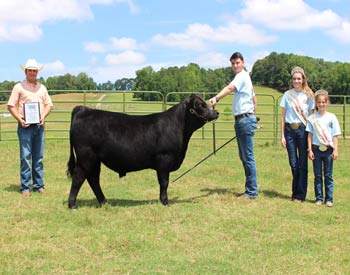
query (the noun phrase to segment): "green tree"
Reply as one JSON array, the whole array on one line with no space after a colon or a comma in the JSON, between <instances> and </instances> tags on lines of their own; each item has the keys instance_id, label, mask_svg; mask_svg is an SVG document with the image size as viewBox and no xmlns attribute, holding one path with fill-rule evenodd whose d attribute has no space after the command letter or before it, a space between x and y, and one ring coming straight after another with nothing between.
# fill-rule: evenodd
<instances>
[{"instance_id":1,"label":"green tree","mask_svg":"<svg viewBox=\"0 0 350 275\"><path fill-rule=\"evenodd\" d=\"M106 81L108 82L98 84L97 87L97 89L101 91L101 90L104 91L102 90L109 91L114 90L115 88L114 84L110 81Z\"/></svg>"},{"instance_id":2,"label":"green tree","mask_svg":"<svg viewBox=\"0 0 350 275\"><path fill-rule=\"evenodd\" d=\"M291 87L291 77L290 73L293 67L297 66L301 66L307 75L309 87L315 91L319 89L327 89L331 94L344 95L350 95L350 63L331 62L327 62L322 59L317 59L305 56L290 54L282 54L272 53L268 56L255 62L251 74L253 83L256 84L273 88L283 92Z\"/></svg>"},{"instance_id":3,"label":"green tree","mask_svg":"<svg viewBox=\"0 0 350 275\"><path fill-rule=\"evenodd\" d=\"M156 81L156 74L151 66L148 66L140 70L136 71L136 76L135 85L134 87L136 91L153 91L156 84L155 79ZM155 100L152 94L146 93L135 93L133 98L139 98L146 101ZM160 99L155 99L158 100Z\"/></svg>"},{"instance_id":4,"label":"green tree","mask_svg":"<svg viewBox=\"0 0 350 275\"><path fill-rule=\"evenodd\" d=\"M135 79L133 78L121 78L123 79L119 79L115 82L114 86L116 90L127 91L132 90L135 84Z\"/></svg>"},{"instance_id":5,"label":"green tree","mask_svg":"<svg viewBox=\"0 0 350 275\"><path fill-rule=\"evenodd\" d=\"M13 87L16 83L17 82L11 81L5 81L1 83L0 84L0 90L3 91L12 91Z\"/></svg>"},{"instance_id":6,"label":"green tree","mask_svg":"<svg viewBox=\"0 0 350 275\"><path fill-rule=\"evenodd\" d=\"M75 88L79 90L96 90L97 86L96 84L91 77L90 77L85 73L79 73L75 80Z\"/></svg>"}]
</instances>

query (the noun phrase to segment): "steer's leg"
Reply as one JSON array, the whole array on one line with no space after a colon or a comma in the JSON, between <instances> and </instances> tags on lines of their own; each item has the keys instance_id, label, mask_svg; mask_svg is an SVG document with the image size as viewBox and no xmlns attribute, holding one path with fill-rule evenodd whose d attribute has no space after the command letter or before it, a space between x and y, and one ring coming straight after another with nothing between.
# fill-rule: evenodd
<instances>
[{"instance_id":1,"label":"steer's leg","mask_svg":"<svg viewBox=\"0 0 350 275\"><path fill-rule=\"evenodd\" d=\"M168 199L167 191L169 180L169 172L167 171L157 171L158 183L159 181L160 189L160 200L164 206L169 204Z\"/></svg>"},{"instance_id":2,"label":"steer's leg","mask_svg":"<svg viewBox=\"0 0 350 275\"><path fill-rule=\"evenodd\" d=\"M86 178L84 170L81 167L77 166L74 169L74 173L72 176L72 183L68 200L68 207L71 209L75 209L77 208L76 199L80 189L83 183Z\"/></svg>"},{"instance_id":3,"label":"steer's leg","mask_svg":"<svg viewBox=\"0 0 350 275\"><path fill-rule=\"evenodd\" d=\"M107 202L101 188L100 183L100 176L101 164L100 162L95 165L96 166L91 167L90 172L90 173L87 178L87 180L95 195L100 205L104 204Z\"/></svg>"}]
</instances>

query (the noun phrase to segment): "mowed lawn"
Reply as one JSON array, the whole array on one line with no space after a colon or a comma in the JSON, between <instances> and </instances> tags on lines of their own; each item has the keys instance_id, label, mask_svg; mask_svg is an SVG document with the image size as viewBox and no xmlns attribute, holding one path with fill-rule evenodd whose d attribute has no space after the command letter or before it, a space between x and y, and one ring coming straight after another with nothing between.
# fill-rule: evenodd
<instances>
[{"instance_id":1,"label":"mowed lawn","mask_svg":"<svg viewBox=\"0 0 350 275\"><path fill-rule=\"evenodd\" d=\"M258 200L239 200L235 196L244 190L244 174L238 157L236 141L232 142L175 183L170 183L169 190L170 207L164 207L158 202L159 190L155 171L146 170L128 174L125 178L119 179L117 174L105 168L102 169L101 178L102 188L110 204L100 208L88 184L84 183L78 197L79 210L69 211L67 205L70 183L65 174L69 151L69 140L48 140L46 144L45 163L46 195L33 193L29 198L23 198L19 191L19 176L18 145L16 141L0 142L0 165L1 169L0 192L0 274L350 274L350 206L349 165L350 159L349 140L340 140L340 155L334 166L335 191L333 208L314 205L314 198L311 161L309 168L309 190L306 203L294 203L290 201L291 177L286 151L279 146L260 140L256 141L256 155L260 193ZM191 140L185 161L179 170L171 174L172 181L212 151L212 140ZM219 140L217 146L226 141Z\"/></svg>"}]
</instances>

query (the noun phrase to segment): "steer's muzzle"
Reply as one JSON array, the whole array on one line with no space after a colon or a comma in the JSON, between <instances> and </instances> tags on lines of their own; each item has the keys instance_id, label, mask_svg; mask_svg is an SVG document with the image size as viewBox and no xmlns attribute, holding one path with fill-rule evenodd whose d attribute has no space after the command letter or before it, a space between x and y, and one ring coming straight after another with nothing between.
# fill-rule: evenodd
<instances>
[{"instance_id":1,"label":"steer's muzzle","mask_svg":"<svg viewBox=\"0 0 350 275\"><path fill-rule=\"evenodd\" d=\"M209 106L209 108L208 121L210 121L218 119L219 115L219 112L216 110L211 106Z\"/></svg>"}]
</instances>

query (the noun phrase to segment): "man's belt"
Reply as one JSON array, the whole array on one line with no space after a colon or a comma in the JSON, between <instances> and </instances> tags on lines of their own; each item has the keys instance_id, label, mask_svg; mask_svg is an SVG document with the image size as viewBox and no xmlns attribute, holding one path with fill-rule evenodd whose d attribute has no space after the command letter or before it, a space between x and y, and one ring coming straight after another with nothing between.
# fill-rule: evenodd
<instances>
[{"instance_id":1,"label":"man's belt","mask_svg":"<svg viewBox=\"0 0 350 275\"><path fill-rule=\"evenodd\" d=\"M305 128L305 125L302 123L285 123L290 126L291 129L296 130L300 128Z\"/></svg>"},{"instance_id":2,"label":"man's belt","mask_svg":"<svg viewBox=\"0 0 350 275\"><path fill-rule=\"evenodd\" d=\"M241 114L234 116L236 121L237 120L238 120L245 117L248 117L254 114L255 113L243 113L245 114Z\"/></svg>"}]
</instances>

